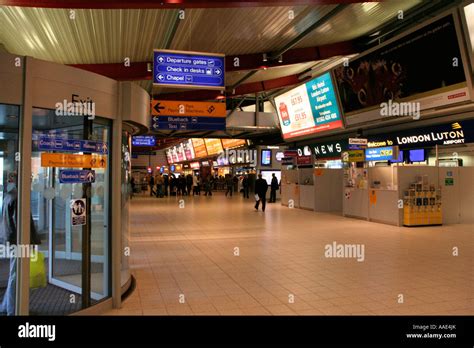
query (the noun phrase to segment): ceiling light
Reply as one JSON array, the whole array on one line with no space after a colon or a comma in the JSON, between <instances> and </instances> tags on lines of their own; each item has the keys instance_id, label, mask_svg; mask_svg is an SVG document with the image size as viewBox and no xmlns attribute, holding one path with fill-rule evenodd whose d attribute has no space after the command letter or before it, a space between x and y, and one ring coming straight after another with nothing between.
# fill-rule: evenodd
<instances>
[{"instance_id":1,"label":"ceiling light","mask_svg":"<svg viewBox=\"0 0 474 348\"><path fill-rule=\"evenodd\" d=\"M263 57L262 60L263 62L267 62L268 58L267 55L267 53L263 53Z\"/></svg>"},{"instance_id":2,"label":"ceiling light","mask_svg":"<svg viewBox=\"0 0 474 348\"><path fill-rule=\"evenodd\" d=\"M278 59L278 62L281 63L283 62L283 58L281 54Z\"/></svg>"}]
</instances>

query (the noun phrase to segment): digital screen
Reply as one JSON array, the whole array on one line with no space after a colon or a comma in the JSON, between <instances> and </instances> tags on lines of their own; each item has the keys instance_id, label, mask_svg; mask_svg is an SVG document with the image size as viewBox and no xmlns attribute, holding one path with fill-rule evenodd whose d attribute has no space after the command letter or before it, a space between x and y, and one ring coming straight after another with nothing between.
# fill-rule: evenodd
<instances>
[{"instance_id":1,"label":"digital screen","mask_svg":"<svg viewBox=\"0 0 474 348\"><path fill-rule=\"evenodd\" d=\"M270 166L271 164L272 154L271 150L262 150L261 153L261 165L264 166Z\"/></svg>"},{"instance_id":2,"label":"digital screen","mask_svg":"<svg viewBox=\"0 0 474 348\"><path fill-rule=\"evenodd\" d=\"M398 159L394 160L391 160L392 163L400 163L404 161L403 154L403 150L400 150L399 152Z\"/></svg>"},{"instance_id":3,"label":"digital screen","mask_svg":"<svg viewBox=\"0 0 474 348\"><path fill-rule=\"evenodd\" d=\"M231 148L233 148L245 145L246 144L246 140L244 139L222 139L222 144L224 149Z\"/></svg>"},{"instance_id":4,"label":"digital screen","mask_svg":"<svg viewBox=\"0 0 474 348\"><path fill-rule=\"evenodd\" d=\"M330 73L329 72L274 98L284 140L300 137L313 135L320 132L343 127L342 119Z\"/></svg>"},{"instance_id":5,"label":"digital screen","mask_svg":"<svg viewBox=\"0 0 474 348\"><path fill-rule=\"evenodd\" d=\"M412 162L421 162L425 161L425 150L423 149L418 149L414 150L409 150L409 161Z\"/></svg>"},{"instance_id":6,"label":"digital screen","mask_svg":"<svg viewBox=\"0 0 474 348\"><path fill-rule=\"evenodd\" d=\"M279 184L281 180L281 171L275 171L265 170L261 170L260 173L262 174L262 178L266 180L267 184L270 185L272 180L272 174L276 174L275 175L278 181Z\"/></svg>"},{"instance_id":7,"label":"digital screen","mask_svg":"<svg viewBox=\"0 0 474 348\"><path fill-rule=\"evenodd\" d=\"M207 150L208 155L216 155L224 151L223 150L222 144L220 139L209 138L205 138L207 139L204 139Z\"/></svg>"},{"instance_id":8,"label":"digital screen","mask_svg":"<svg viewBox=\"0 0 474 348\"><path fill-rule=\"evenodd\" d=\"M280 151L278 152L277 152L275 156L277 161L281 161L284 156L284 152Z\"/></svg>"},{"instance_id":9,"label":"digital screen","mask_svg":"<svg viewBox=\"0 0 474 348\"><path fill-rule=\"evenodd\" d=\"M156 146L156 138L153 136L133 136L132 139L132 145L135 146Z\"/></svg>"},{"instance_id":10,"label":"digital screen","mask_svg":"<svg viewBox=\"0 0 474 348\"><path fill-rule=\"evenodd\" d=\"M174 163L172 151L171 149L168 149L164 152L166 152L166 156L167 158L168 164L170 164Z\"/></svg>"},{"instance_id":11,"label":"digital screen","mask_svg":"<svg viewBox=\"0 0 474 348\"><path fill-rule=\"evenodd\" d=\"M206 151L206 146L203 139L199 138L192 138L192 143L194 148L195 158L202 158L208 156L207 149Z\"/></svg>"},{"instance_id":12,"label":"digital screen","mask_svg":"<svg viewBox=\"0 0 474 348\"><path fill-rule=\"evenodd\" d=\"M391 146L387 147L371 148L365 149L365 155L366 161L384 161L396 159L398 158L398 147L396 146Z\"/></svg>"},{"instance_id":13,"label":"digital screen","mask_svg":"<svg viewBox=\"0 0 474 348\"><path fill-rule=\"evenodd\" d=\"M191 139L189 139L183 143L183 146L185 154L186 160L191 160L195 158L195 154L193 144Z\"/></svg>"},{"instance_id":14,"label":"digital screen","mask_svg":"<svg viewBox=\"0 0 474 348\"><path fill-rule=\"evenodd\" d=\"M199 162L191 162L190 164L190 168L195 169L199 169L200 167L200 166Z\"/></svg>"}]
</instances>

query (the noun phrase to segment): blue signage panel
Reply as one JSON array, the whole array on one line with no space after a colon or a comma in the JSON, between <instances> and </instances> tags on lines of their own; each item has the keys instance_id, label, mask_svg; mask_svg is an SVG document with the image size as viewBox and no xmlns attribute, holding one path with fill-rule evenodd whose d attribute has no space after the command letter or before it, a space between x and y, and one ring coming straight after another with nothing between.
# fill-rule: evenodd
<instances>
[{"instance_id":1,"label":"blue signage panel","mask_svg":"<svg viewBox=\"0 0 474 348\"><path fill-rule=\"evenodd\" d=\"M99 141L85 140L80 140L68 139L46 136L40 136L38 142L38 149L44 151L59 151L82 152L86 152L104 154L108 154L108 146L106 142Z\"/></svg>"},{"instance_id":2,"label":"blue signage panel","mask_svg":"<svg viewBox=\"0 0 474 348\"><path fill-rule=\"evenodd\" d=\"M156 138L153 136L133 136L132 139L132 145L135 146L156 146Z\"/></svg>"},{"instance_id":3,"label":"blue signage panel","mask_svg":"<svg viewBox=\"0 0 474 348\"><path fill-rule=\"evenodd\" d=\"M153 85L162 86L215 89L225 89L225 56L217 54L198 53L182 51L154 50Z\"/></svg>"},{"instance_id":4,"label":"blue signage panel","mask_svg":"<svg viewBox=\"0 0 474 348\"><path fill-rule=\"evenodd\" d=\"M66 184L83 183L94 183L95 181L95 171L93 170L60 170L59 175L59 179L60 183Z\"/></svg>"},{"instance_id":5,"label":"blue signage panel","mask_svg":"<svg viewBox=\"0 0 474 348\"><path fill-rule=\"evenodd\" d=\"M366 161L374 161L378 160L382 161L387 160L394 160L398 159L398 147L396 146L389 146L387 147L371 148L365 149L365 155Z\"/></svg>"},{"instance_id":6,"label":"blue signage panel","mask_svg":"<svg viewBox=\"0 0 474 348\"><path fill-rule=\"evenodd\" d=\"M169 130L226 130L226 119L221 117L194 117L172 116L154 116L153 121L152 128L156 130L164 129Z\"/></svg>"}]
</instances>

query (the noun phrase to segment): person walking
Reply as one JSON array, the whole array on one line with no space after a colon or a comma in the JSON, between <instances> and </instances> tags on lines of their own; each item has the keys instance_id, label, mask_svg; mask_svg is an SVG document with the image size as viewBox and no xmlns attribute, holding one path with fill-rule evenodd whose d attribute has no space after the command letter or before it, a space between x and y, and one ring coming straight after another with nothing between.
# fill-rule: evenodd
<instances>
[{"instance_id":1,"label":"person walking","mask_svg":"<svg viewBox=\"0 0 474 348\"><path fill-rule=\"evenodd\" d=\"M226 176L225 182L226 186L226 190L225 194L226 198L229 193L232 198L233 190L233 180L231 175L229 174L227 175Z\"/></svg>"},{"instance_id":2,"label":"person walking","mask_svg":"<svg viewBox=\"0 0 474 348\"><path fill-rule=\"evenodd\" d=\"M191 191L193 187L193 176L190 174L189 173L186 177L186 181L187 191L188 196L192 195L191 194Z\"/></svg>"},{"instance_id":3,"label":"person walking","mask_svg":"<svg viewBox=\"0 0 474 348\"><path fill-rule=\"evenodd\" d=\"M245 198L249 198L249 179L247 174L245 174L242 181L243 193L243 197Z\"/></svg>"},{"instance_id":4,"label":"person walking","mask_svg":"<svg viewBox=\"0 0 474 348\"><path fill-rule=\"evenodd\" d=\"M265 211L266 203L266 193L268 189L268 185L265 179L262 178L262 174L259 174L257 179L255 183L255 187L256 201L255 208L257 212L259 207L260 201L262 204L262 209L263 213Z\"/></svg>"},{"instance_id":5,"label":"person walking","mask_svg":"<svg viewBox=\"0 0 474 348\"><path fill-rule=\"evenodd\" d=\"M204 184L205 190L205 196L212 196L212 187L213 183L212 176L208 176L205 180Z\"/></svg>"},{"instance_id":6,"label":"person walking","mask_svg":"<svg viewBox=\"0 0 474 348\"><path fill-rule=\"evenodd\" d=\"M269 203L275 203L276 201L276 193L279 187L279 185L277 177L276 178L275 173L272 173L271 189L270 194L270 198Z\"/></svg>"},{"instance_id":7,"label":"person walking","mask_svg":"<svg viewBox=\"0 0 474 348\"><path fill-rule=\"evenodd\" d=\"M17 244L18 201L17 180L17 173L11 173L8 179L8 183L10 187L9 191L3 196L2 215L2 221L0 227L0 243L9 249ZM0 305L0 313L5 313L9 316L15 315L16 282L17 274L17 261L18 255L10 255L9 276L6 290L3 296L3 299ZM30 245L37 245L41 244L41 240L38 236L34 222L30 213Z\"/></svg>"},{"instance_id":8,"label":"person walking","mask_svg":"<svg viewBox=\"0 0 474 348\"><path fill-rule=\"evenodd\" d=\"M149 182L150 190L150 196L153 196L155 194L154 189L155 182L154 178L152 174L150 174Z\"/></svg>"},{"instance_id":9,"label":"person walking","mask_svg":"<svg viewBox=\"0 0 474 348\"><path fill-rule=\"evenodd\" d=\"M186 194L186 177L185 179L184 174L180 174L179 179L178 177L179 188L181 195L185 196Z\"/></svg>"},{"instance_id":10,"label":"person walking","mask_svg":"<svg viewBox=\"0 0 474 348\"><path fill-rule=\"evenodd\" d=\"M164 180L164 194L167 198L168 197L168 193L169 181L169 175L165 175L163 176Z\"/></svg>"},{"instance_id":11,"label":"person walking","mask_svg":"<svg viewBox=\"0 0 474 348\"><path fill-rule=\"evenodd\" d=\"M164 179L162 174L160 173L159 172L156 179L157 191L156 196L160 198L164 197L163 196L163 193Z\"/></svg>"},{"instance_id":12,"label":"person walking","mask_svg":"<svg viewBox=\"0 0 474 348\"><path fill-rule=\"evenodd\" d=\"M196 195L200 195L199 182L199 180L198 175L194 175L192 178L193 182L193 196Z\"/></svg>"}]
</instances>

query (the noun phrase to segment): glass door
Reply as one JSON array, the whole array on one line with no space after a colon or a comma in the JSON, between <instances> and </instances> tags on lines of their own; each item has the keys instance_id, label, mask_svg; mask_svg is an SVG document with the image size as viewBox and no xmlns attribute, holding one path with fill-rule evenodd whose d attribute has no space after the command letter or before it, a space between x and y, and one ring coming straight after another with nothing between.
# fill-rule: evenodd
<instances>
[{"instance_id":1,"label":"glass door","mask_svg":"<svg viewBox=\"0 0 474 348\"><path fill-rule=\"evenodd\" d=\"M109 201L110 155L97 155L94 149L84 152L84 121L82 117L74 116L56 116L53 110L34 109L33 116L32 183L32 213L42 237L40 248L47 260L48 282L46 289L39 289L40 292L59 294L61 306L60 313L64 314L81 309L84 274L90 277L90 286L92 303L110 296L109 247ZM110 122L96 117L92 122L91 132L88 143L103 143L105 147L109 147L110 131ZM79 160L89 156L101 160L100 168L95 167L88 169L67 164L64 156ZM83 199L90 205L87 210L89 214L84 221L73 213L73 203ZM90 234L90 262L84 270L83 261L83 236L88 230ZM65 144L79 144L72 150ZM58 160L56 155L64 155ZM35 307L35 303L30 303L30 307ZM88 224L87 231L85 226L83 222ZM92 179L93 183L85 183ZM53 302L45 307L53 306ZM89 180L84 179L90 175Z\"/></svg>"}]
</instances>

